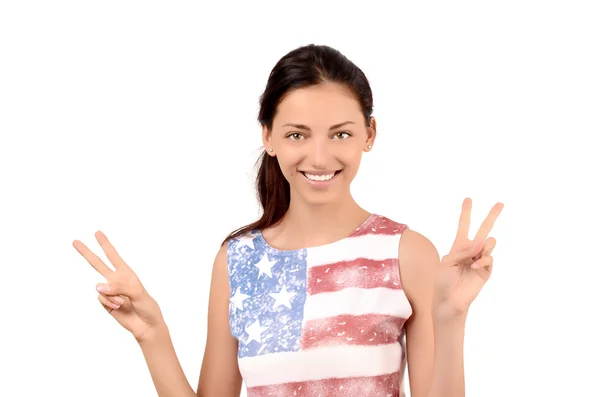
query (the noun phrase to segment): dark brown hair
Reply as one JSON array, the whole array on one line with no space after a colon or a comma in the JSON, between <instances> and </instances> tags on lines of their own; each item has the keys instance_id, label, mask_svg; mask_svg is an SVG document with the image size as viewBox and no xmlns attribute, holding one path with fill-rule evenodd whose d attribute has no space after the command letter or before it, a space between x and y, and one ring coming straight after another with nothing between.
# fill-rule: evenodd
<instances>
[{"instance_id":1,"label":"dark brown hair","mask_svg":"<svg viewBox=\"0 0 600 397\"><path fill-rule=\"evenodd\" d=\"M365 118L365 122L368 127L373 110L372 92L368 81L363 71L337 50L325 45L312 44L294 49L280 59L270 73L264 93L260 96L260 108L258 116L259 123L271 131L274 118L278 105L286 94L292 90L316 85L326 82L343 84L356 96ZM257 162L259 165L256 182L257 195L263 211L262 216L256 221L234 231L223 241L223 245L231 239L242 235L253 230L263 230L278 223L285 216L290 204L290 185L283 175L276 157L270 156L263 150Z\"/></svg>"}]
</instances>

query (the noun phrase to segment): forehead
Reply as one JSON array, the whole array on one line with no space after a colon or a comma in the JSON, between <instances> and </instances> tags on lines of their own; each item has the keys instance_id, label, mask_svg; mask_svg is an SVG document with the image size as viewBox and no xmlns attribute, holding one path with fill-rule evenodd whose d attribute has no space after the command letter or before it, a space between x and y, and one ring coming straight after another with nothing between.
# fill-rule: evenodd
<instances>
[{"instance_id":1,"label":"forehead","mask_svg":"<svg viewBox=\"0 0 600 397\"><path fill-rule=\"evenodd\" d=\"M288 122L305 124L317 127L322 126L329 128L330 125L349 120L358 124L363 117L359 102L349 89L339 84L327 83L309 87L292 90L284 96L283 100L279 103L274 120L274 127L276 128Z\"/></svg>"}]
</instances>

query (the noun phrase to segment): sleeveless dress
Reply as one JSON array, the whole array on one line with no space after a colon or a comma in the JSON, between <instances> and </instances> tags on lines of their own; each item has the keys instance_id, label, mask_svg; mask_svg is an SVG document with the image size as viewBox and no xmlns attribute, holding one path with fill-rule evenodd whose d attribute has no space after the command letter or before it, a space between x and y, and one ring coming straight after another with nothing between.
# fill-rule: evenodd
<instances>
[{"instance_id":1,"label":"sleeveless dress","mask_svg":"<svg viewBox=\"0 0 600 397\"><path fill-rule=\"evenodd\" d=\"M398 261L398 246L403 232L408 226L372 213L355 231L345 238L329 244L297 250L279 250L268 245L259 230L228 241L228 264L230 291L229 320L231 334L238 340L238 363L249 397L275 396L334 397L404 397L403 377L406 365L405 333L404 324L413 312L401 284Z\"/></svg>"}]
</instances>

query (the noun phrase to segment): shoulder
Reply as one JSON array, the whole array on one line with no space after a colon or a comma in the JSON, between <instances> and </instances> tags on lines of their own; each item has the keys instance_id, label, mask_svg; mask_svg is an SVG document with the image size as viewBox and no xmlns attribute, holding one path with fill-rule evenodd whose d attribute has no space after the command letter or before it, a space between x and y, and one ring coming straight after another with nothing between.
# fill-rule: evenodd
<instances>
[{"instance_id":1,"label":"shoulder","mask_svg":"<svg viewBox=\"0 0 600 397\"><path fill-rule=\"evenodd\" d=\"M215 278L220 279L226 279L228 275L229 270L228 269L228 257L229 243L226 242L221 245L214 258L212 273L213 277L213 281Z\"/></svg>"},{"instance_id":2,"label":"shoulder","mask_svg":"<svg viewBox=\"0 0 600 397\"><path fill-rule=\"evenodd\" d=\"M440 260L439 254L437 249L430 239L418 232L412 229L406 224L394 220L382 215L375 215L369 225L368 233L379 233L398 236L397 253L403 285L407 289L414 289L419 287L414 285L425 283L434 276L439 266Z\"/></svg>"},{"instance_id":3,"label":"shoulder","mask_svg":"<svg viewBox=\"0 0 600 397\"><path fill-rule=\"evenodd\" d=\"M406 224L378 214L369 226L371 233L380 233L397 236L397 247L395 247L398 261L401 285L412 306L420 306L422 302L426 305L432 294L434 283L439 267L440 257L437 249L430 239L424 235L412 229Z\"/></svg>"},{"instance_id":4,"label":"shoulder","mask_svg":"<svg viewBox=\"0 0 600 397\"><path fill-rule=\"evenodd\" d=\"M383 215L373 213L368 222L363 227L365 233L370 234L401 235L408 227L407 225L396 221Z\"/></svg>"},{"instance_id":5,"label":"shoulder","mask_svg":"<svg viewBox=\"0 0 600 397\"><path fill-rule=\"evenodd\" d=\"M223 257L227 260L233 256L244 254L249 249L255 249L255 240L259 233L256 231L249 231L247 232L230 238L223 243L217 255L219 257Z\"/></svg>"},{"instance_id":6,"label":"shoulder","mask_svg":"<svg viewBox=\"0 0 600 397\"><path fill-rule=\"evenodd\" d=\"M230 240L221 245L216 254L212 265L211 280L211 288L210 293L211 297L218 297L215 299L229 299L230 289L230 278L232 271L230 264L231 247L235 244Z\"/></svg>"},{"instance_id":7,"label":"shoulder","mask_svg":"<svg viewBox=\"0 0 600 397\"><path fill-rule=\"evenodd\" d=\"M231 243L232 240L229 240L221 245L215 256L215 262L219 262L222 263L223 261L227 262L227 256Z\"/></svg>"},{"instance_id":8,"label":"shoulder","mask_svg":"<svg viewBox=\"0 0 600 397\"><path fill-rule=\"evenodd\" d=\"M437 249L430 239L418 232L407 227L403 232L398 247L398 258L401 264L412 267L416 264L422 264L418 267L429 266L429 267L437 260L439 260L439 254Z\"/></svg>"},{"instance_id":9,"label":"shoulder","mask_svg":"<svg viewBox=\"0 0 600 397\"><path fill-rule=\"evenodd\" d=\"M431 240L419 232L407 228L402 234L398 247L398 258L403 288L407 296L412 303L424 294L431 295L436 275L439 268L440 260L439 252Z\"/></svg>"},{"instance_id":10,"label":"shoulder","mask_svg":"<svg viewBox=\"0 0 600 397\"><path fill-rule=\"evenodd\" d=\"M252 233L249 232L238 236L229 238L228 240L222 243L214 258L213 271L223 274L227 274L230 270L231 262L231 257L241 254L245 246L252 244Z\"/></svg>"}]
</instances>

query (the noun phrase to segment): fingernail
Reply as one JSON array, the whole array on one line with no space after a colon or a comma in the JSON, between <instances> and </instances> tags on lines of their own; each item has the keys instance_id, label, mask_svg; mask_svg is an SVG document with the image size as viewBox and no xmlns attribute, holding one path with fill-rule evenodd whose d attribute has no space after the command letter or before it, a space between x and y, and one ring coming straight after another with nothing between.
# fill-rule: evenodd
<instances>
[{"instance_id":1,"label":"fingernail","mask_svg":"<svg viewBox=\"0 0 600 397\"><path fill-rule=\"evenodd\" d=\"M123 298L119 296L115 296L114 298L113 296L114 301L118 303L118 304L122 304L124 303L124 299Z\"/></svg>"},{"instance_id":2,"label":"fingernail","mask_svg":"<svg viewBox=\"0 0 600 397\"><path fill-rule=\"evenodd\" d=\"M96 289L97 289L98 292L108 292L108 285L106 284L99 284Z\"/></svg>"}]
</instances>

